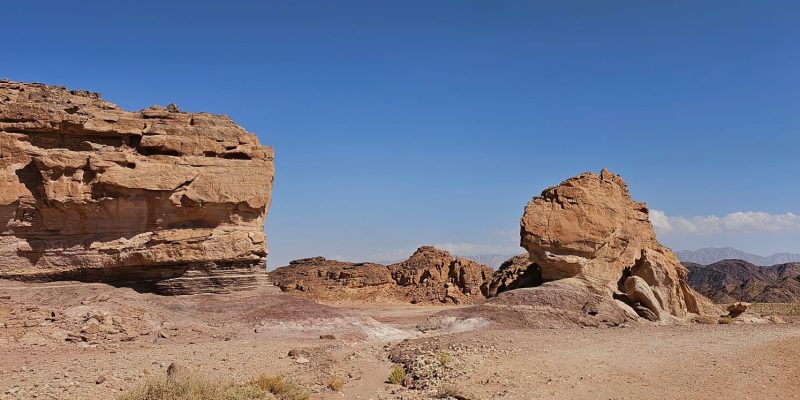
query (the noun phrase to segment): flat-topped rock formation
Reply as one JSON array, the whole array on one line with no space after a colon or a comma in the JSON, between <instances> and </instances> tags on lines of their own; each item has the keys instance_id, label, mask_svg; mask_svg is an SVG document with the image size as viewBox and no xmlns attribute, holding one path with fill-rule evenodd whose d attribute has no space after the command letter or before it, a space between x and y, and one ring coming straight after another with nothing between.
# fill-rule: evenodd
<instances>
[{"instance_id":1,"label":"flat-topped rock formation","mask_svg":"<svg viewBox=\"0 0 800 400\"><path fill-rule=\"evenodd\" d=\"M293 261L287 266L280 267L270 273L271 279L282 291L309 296L322 301L335 302L376 302L380 301L403 302L418 304L439 304L443 303L468 304L482 301L486 297L488 280L492 272L491 268L463 258L454 258L448 252L428 246L421 246L408 260L387 266L373 263L353 263L330 260L320 257L310 258Z\"/></svg>"},{"instance_id":2,"label":"flat-topped rock formation","mask_svg":"<svg viewBox=\"0 0 800 400\"><path fill-rule=\"evenodd\" d=\"M257 286L265 275L266 240L263 228L268 209L274 173L272 148L260 146L256 136L237 125L226 116L183 112L173 105L130 112L102 99L99 94L46 85L0 81L0 278L27 280L65 280L98 281L172 294L225 291Z\"/></svg>"}]
</instances>

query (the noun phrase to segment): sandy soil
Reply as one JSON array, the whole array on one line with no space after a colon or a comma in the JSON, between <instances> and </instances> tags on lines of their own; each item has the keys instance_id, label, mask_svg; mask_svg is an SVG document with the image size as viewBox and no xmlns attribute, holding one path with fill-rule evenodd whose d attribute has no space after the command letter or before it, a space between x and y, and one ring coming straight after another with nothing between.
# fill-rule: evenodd
<instances>
[{"instance_id":1,"label":"sandy soil","mask_svg":"<svg viewBox=\"0 0 800 400\"><path fill-rule=\"evenodd\" d=\"M537 399L541 398L612 399L674 398L723 399L799 398L800 387L800 324L649 326L632 325L624 328L509 330L491 328L455 334L419 333L414 326L443 308L377 304L324 306L272 292L203 297L193 296L166 298L103 286L23 286L0 281L0 399L110 399L150 376L161 375L172 361L207 375L244 382L259 374L284 375L305 385L316 399L431 399L444 384L453 383L470 399ZM395 363L403 363L418 375L414 390L384 382ZM86 313L112 313L111 322L99 332L81 333L86 324ZM346 381L341 393L325 389L324 382L333 375ZM287 355L292 349L302 351L307 364ZM438 362L437 355L446 354L446 363ZM334 339L320 339L322 335L333 335Z\"/></svg>"}]
</instances>

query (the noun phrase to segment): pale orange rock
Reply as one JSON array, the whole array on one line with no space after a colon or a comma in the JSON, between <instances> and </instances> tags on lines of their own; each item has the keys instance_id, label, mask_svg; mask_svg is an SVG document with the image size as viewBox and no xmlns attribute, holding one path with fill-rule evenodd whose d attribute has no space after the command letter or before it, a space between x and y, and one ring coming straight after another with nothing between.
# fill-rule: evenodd
<instances>
[{"instance_id":1,"label":"pale orange rock","mask_svg":"<svg viewBox=\"0 0 800 400\"><path fill-rule=\"evenodd\" d=\"M528 203L521 221L521 245L528 250L531 261L540 267L544 281L555 281L568 278L579 281L594 292L610 297L615 294L649 309L662 320L670 316L685 319L691 314L704 314L704 308L713 307L709 301L693 291L687 284L687 271L672 251L657 241L645 204L632 200L627 186L620 176L604 170L599 174L585 173L569 179L556 186L547 189Z\"/></svg>"},{"instance_id":2,"label":"pale orange rock","mask_svg":"<svg viewBox=\"0 0 800 400\"><path fill-rule=\"evenodd\" d=\"M260 146L256 136L237 125L226 116L182 112L174 105L130 112L102 99L98 94L45 85L0 81L0 274L0 278L50 280L65 279L129 284L165 293L190 293L254 287L262 280L267 250L263 226L268 210L274 173L272 148Z\"/></svg>"}]
</instances>

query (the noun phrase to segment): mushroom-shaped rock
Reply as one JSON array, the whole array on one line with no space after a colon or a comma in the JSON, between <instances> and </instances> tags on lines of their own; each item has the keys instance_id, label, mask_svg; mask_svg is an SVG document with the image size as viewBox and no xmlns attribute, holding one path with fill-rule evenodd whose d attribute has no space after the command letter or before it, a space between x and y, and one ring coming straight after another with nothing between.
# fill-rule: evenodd
<instances>
[{"instance_id":1,"label":"mushroom-shaped rock","mask_svg":"<svg viewBox=\"0 0 800 400\"><path fill-rule=\"evenodd\" d=\"M645 204L632 199L626 184L620 176L604 170L599 174L584 173L545 190L527 204L521 222L521 245L528 250L530 261L540 267L542 276L545 281L573 278L580 281L593 291L611 296L625 284L629 276L635 277L631 284L636 299L657 316L664 312L679 318L686 318L690 313L703 314L705 308L713 308L710 302L690 289L686 281L687 272L673 252L658 242Z\"/></svg>"}]
</instances>

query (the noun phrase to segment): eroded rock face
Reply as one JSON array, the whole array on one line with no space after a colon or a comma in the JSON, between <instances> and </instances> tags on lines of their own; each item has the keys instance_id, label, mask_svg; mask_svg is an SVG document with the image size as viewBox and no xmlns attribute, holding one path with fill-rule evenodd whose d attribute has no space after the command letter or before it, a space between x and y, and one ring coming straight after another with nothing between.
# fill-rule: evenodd
<instances>
[{"instance_id":1,"label":"eroded rock face","mask_svg":"<svg viewBox=\"0 0 800 400\"><path fill-rule=\"evenodd\" d=\"M503 262L497 270L491 276L488 286L488 297L493 297L505 291L527 287L535 287L541 285L543 282L541 274L541 270L537 264L531 262L528 254L521 254Z\"/></svg>"},{"instance_id":2,"label":"eroded rock face","mask_svg":"<svg viewBox=\"0 0 800 400\"><path fill-rule=\"evenodd\" d=\"M689 313L701 314L708 302L689 288L686 282L687 272L673 252L658 242L648 216L646 204L633 200L624 181L617 175L604 170L599 174L585 173L569 179L554 187L547 189L527 204L521 223L521 243L529 252L530 260L540 266L543 279L549 281L571 278L581 282L595 292L611 297L615 293L635 306L644 306L661 319L668 317L686 318ZM655 299L654 304L642 304L647 297Z\"/></svg>"},{"instance_id":3,"label":"eroded rock face","mask_svg":"<svg viewBox=\"0 0 800 400\"><path fill-rule=\"evenodd\" d=\"M282 291L302 294L324 301L394 301L425 304L435 304L444 303L467 304L482 301L486 297L488 280L492 272L491 268L482 265L470 260L452 257L448 252L428 246L421 246L408 260L387 266L373 263L352 263L330 260L320 257L310 258L293 261L287 266L278 268L270 273L271 279Z\"/></svg>"},{"instance_id":4,"label":"eroded rock face","mask_svg":"<svg viewBox=\"0 0 800 400\"><path fill-rule=\"evenodd\" d=\"M260 146L258 139L225 116L182 112L175 106L157 107L130 113L90 92L68 90L63 87L0 81L0 252L0 278L35 280L59 280L102 281L166 293L191 293L256 287L262 277L267 251L263 226L269 205L274 172L272 148Z\"/></svg>"}]
</instances>

